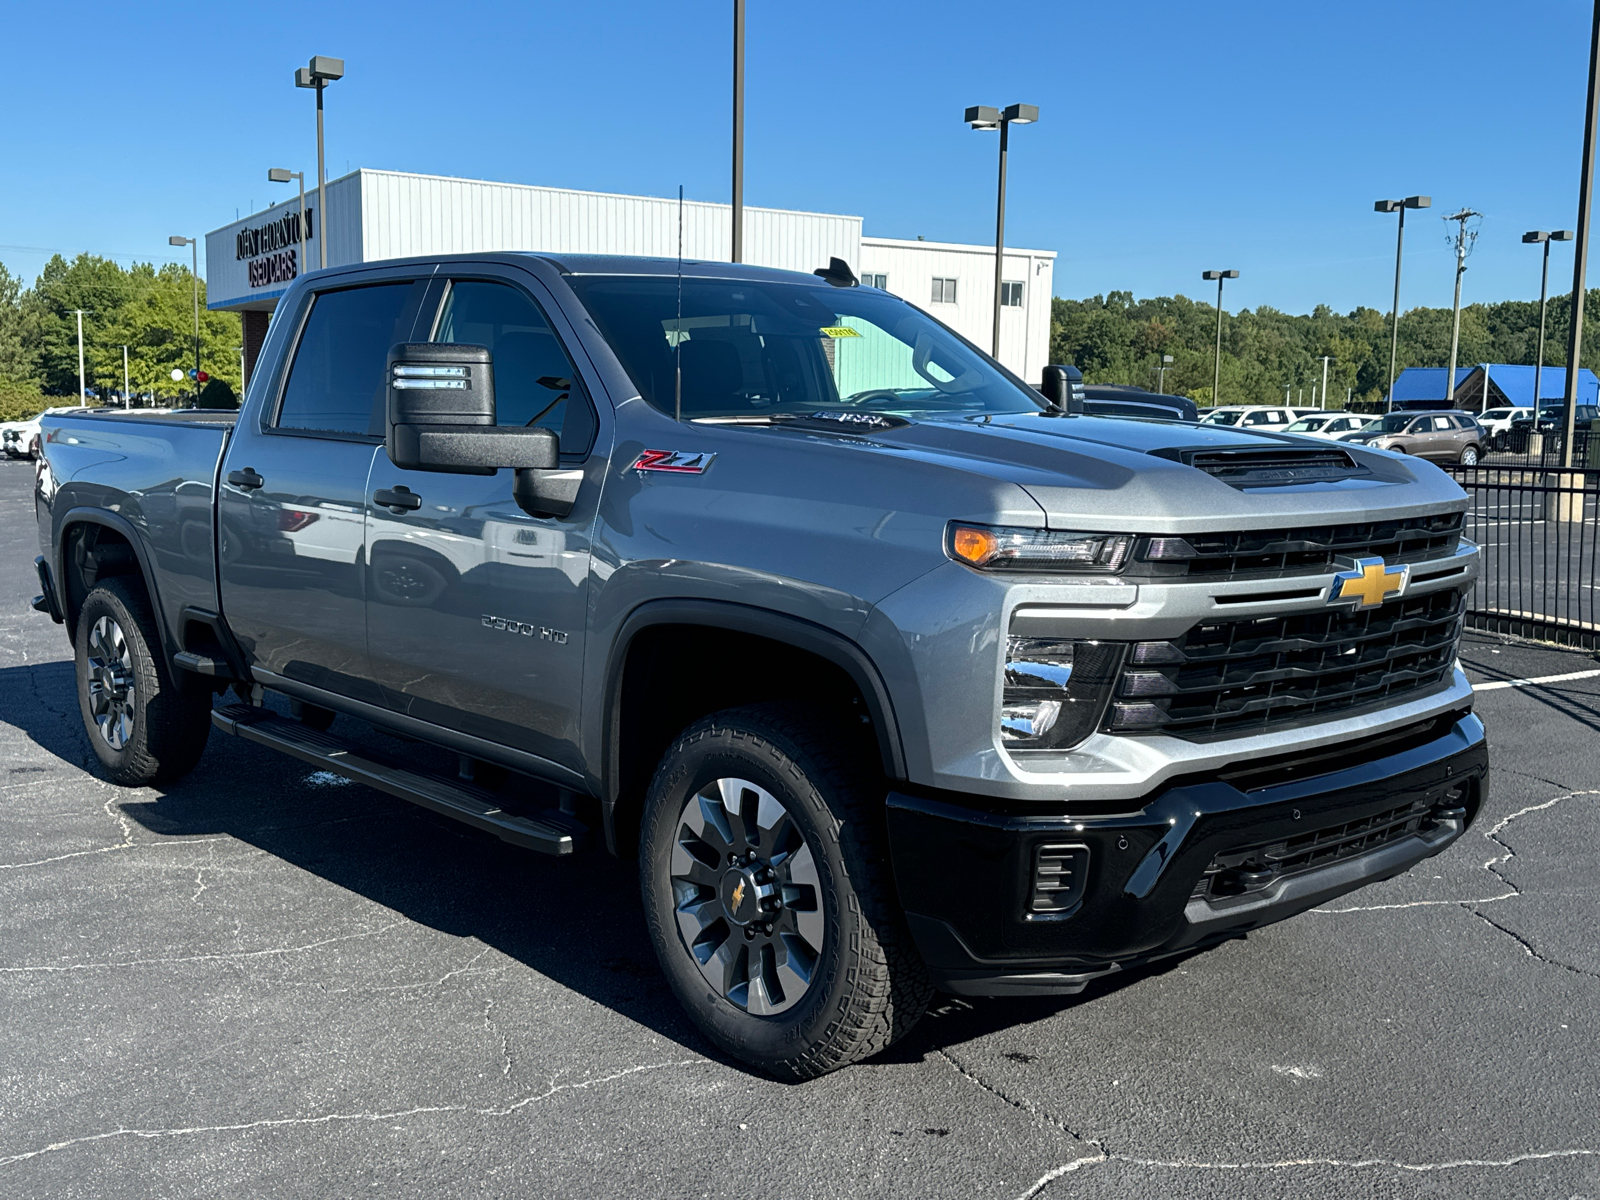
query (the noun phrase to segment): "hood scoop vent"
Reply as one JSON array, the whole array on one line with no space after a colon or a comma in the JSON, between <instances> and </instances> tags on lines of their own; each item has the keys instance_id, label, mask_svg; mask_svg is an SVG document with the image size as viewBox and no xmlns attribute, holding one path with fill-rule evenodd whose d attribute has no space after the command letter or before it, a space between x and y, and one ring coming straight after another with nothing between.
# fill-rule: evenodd
<instances>
[{"instance_id":1,"label":"hood scoop vent","mask_svg":"<svg viewBox=\"0 0 1600 1200\"><path fill-rule=\"evenodd\" d=\"M1314 482L1336 481L1371 474L1346 451L1338 448L1300 448L1284 446L1277 447L1222 449L1208 447L1194 448L1163 448L1150 451L1152 455L1175 461L1202 471L1238 489L1291 486Z\"/></svg>"}]
</instances>

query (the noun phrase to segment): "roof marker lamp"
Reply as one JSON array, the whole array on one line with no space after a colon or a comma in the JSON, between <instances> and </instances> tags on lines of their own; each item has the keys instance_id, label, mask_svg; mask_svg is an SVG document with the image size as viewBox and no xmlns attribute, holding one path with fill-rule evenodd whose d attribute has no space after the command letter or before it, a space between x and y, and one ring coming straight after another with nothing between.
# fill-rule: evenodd
<instances>
[{"instance_id":1,"label":"roof marker lamp","mask_svg":"<svg viewBox=\"0 0 1600 1200\"><path fill-rule=\"evenodd\" d=\"M1095 574L1119 573L1128 558L1133 539L1132 535L1014 528L951 522L947 528L946 551L952 559L979 570L1013 572Z\"/></svg>"}]
</instances>

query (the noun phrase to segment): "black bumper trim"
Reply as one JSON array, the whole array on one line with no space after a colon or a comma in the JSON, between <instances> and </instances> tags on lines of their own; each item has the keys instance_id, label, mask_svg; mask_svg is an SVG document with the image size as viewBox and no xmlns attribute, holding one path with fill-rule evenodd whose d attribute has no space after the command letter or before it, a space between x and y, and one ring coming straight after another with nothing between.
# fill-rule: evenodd
<instances>
[{"instance_id":1,"label":"black bumper trim","mask_svg":"<svg viewBox=\"0 0 1600 1200\"><path fill-rule=\"evenodd\" d=\"M1478 718L1466 713L1441 722L1437 736L1384 747L1372 757L1317 776L1244 791L1214 778L1181 780L1129 805L1138 811L1075 818L1067 801L1045 808L968 797L963 805L947 792L937 799L894 792L887 798L890 845L897 884L917 946L938 986L964 994L1071 993L1106 972L1197 949L1296 914L1368 883L1397 875L1460 838L1482 805L1488 778L1486 743ZM1416 831L1386 845L1289 875L1239 897L1207 898L1195 888L1216 856L1372 817L1405 803L1426 814ZM1089 847L1088 878L1082 905L1066 920L1029 921L1028 907L1036 847L1063 839Z\"/></svg>"}]
</instances>

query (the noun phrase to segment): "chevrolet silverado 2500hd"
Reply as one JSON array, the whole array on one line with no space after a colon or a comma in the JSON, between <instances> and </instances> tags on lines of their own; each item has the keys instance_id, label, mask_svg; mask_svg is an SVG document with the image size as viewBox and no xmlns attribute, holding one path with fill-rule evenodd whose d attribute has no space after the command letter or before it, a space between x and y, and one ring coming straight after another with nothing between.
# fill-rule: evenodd
<instances>
[{"instance_id":1,"label":"chevrolet silverado 2500hd","mask_svg":"<svg viewBox=\"0 0 1600 1200\"><path fill-rule=\"evenodd\" d=\"M637 859L647 926L671 988L708 1038L774 1076L804 1079L878 1051L913 1025L935 988L967 995L1073 993L1104 974L1214 944L1404 870L1459 838L1483 804L1486 742L1455 653L1479 552L1461 537L1465 495L1437 467L1401 455L1223 426L1080 415L1060 368L1033 388L914 306L857 282L842 262L809 275L720 263L499 253L349 266L301 277L283 297L239 412L47 417L36 491L43 610L68 626L87 736L110 778L129 786L177 778L194 766L213 727L354 778L529 848L564 855L592 840ZM335 713L493 768L475 782L385 759L329 731Z\"/></svg>"}]
</instances>

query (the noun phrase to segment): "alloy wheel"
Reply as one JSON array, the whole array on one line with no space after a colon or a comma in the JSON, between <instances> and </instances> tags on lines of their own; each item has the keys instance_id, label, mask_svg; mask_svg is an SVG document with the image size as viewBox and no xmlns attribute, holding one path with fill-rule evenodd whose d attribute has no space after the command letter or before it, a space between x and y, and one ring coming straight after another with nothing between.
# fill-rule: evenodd
<instances>
[{"instance_id":1,"label":"alloy wheel","mask_svg":"<svg viewBox=\"0 0 1600 1200\"><path fill-rule=\"evenodd\" d=\"M89 708L100 736L111 749L120 751L126 744L132 732L136 694L131 648L121 626L111 616L101 616L91 628L87 654Z\"/></svg>"},{"instance_id":2,"label":"alloy wheel","mask_svg":"<svg viewBox=\"0 0 1600 1200\"><path fill-rule=\"evenodd\" d=\"M774 1016L794 1006L809 990L823 950L825 925L816 862L804 836L783 804L769 791L750 781L719 777L690 796L679 819L670 868L678 930L682 943L706 980L727 1002L755 1016Z\"/></svg>"}]
</instances>

